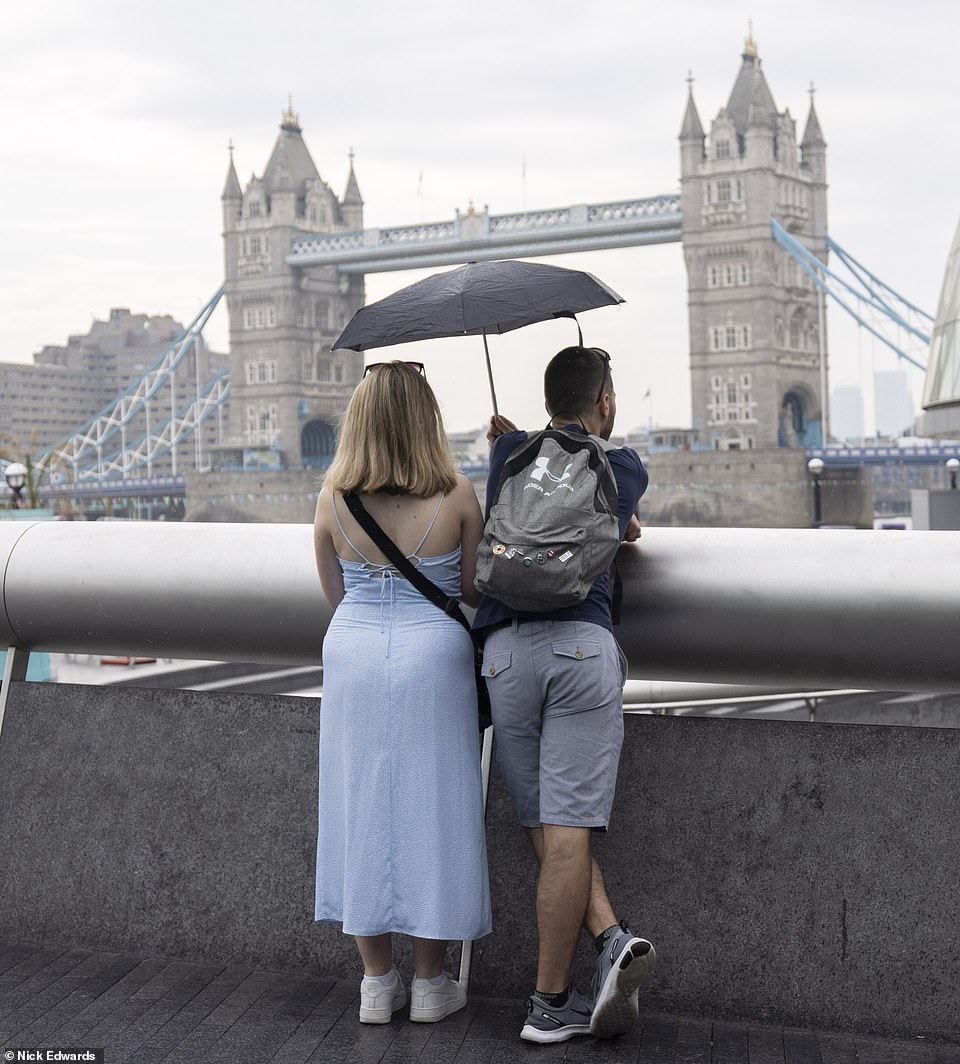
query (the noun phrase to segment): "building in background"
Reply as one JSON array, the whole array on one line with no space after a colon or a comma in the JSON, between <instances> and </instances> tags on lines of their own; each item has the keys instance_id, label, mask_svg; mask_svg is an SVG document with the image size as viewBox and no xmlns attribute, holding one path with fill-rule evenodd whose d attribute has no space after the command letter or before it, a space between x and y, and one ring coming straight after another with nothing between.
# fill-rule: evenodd
<instances>
[{"instance_id":1,"label":"building in background","mask_svg":"<svg viewBox=\"0 0 960 1064\"><path fill-rule=\"evenodd\" d=\"M133 314L128 308L112 308L106 321L95 320L87 333L70 336L64 345L46 345L30 363L0 363L0 429L7 439L34 456L62 441L134 385L184 332L184 325L168 315ZM171 415L171 404L177 409L195 397L198 379L204 384L227 366L227 356L209 351L201 336L179 366L174 396L154 406L152 424L153 432ZM146 432L146 421L142 415L129 423L126 437L130 443ZM217 427L215 418L203 428L207 448L216 442ZM108 445L115 450L120 449L118 440ZM165 470L161 461L156 472Z\"/></svg>"},{"instance_id":2,"label":"building in background","mask_svg":"<svg viewBox=\"0 0 960 1064\"><path fill-rule=\"evenodd\" d=\"M960 438L960 222L958 224L947 260L936 319L931 337L930 353L922 403L924 411L918 425L918 435L938 438Z\"/></svg>"},{"instance_id":3,"label":"building in background","mask_svg":"<svg viewBox=\"0 0 960 1064\"><path fill-rule=\"evenodd\" d=\"M276 469L325 468L335 449L336 423L363 372L363 354L331 350L332 342L364 300L363 275L339 274L335 266L293 268L286 261L294 238L301 234L362 230L363 204L351 159L345 194L339 199L321 177L304 142L298 116L290 106L283 115L278 136L262 176L253 176L242 190L231 155L222 201L226 299L229 313L231 392L228 437L217 464L222 469Z\"/></svg>"},{"instance_id":4,"label":"building in background","mask_svg":"<svg viewBox=\"0 0 960 1064\"><path fill-rule=\"evenodd\" d=\"M690 87L680 138L684 253L687 267L693 424L701 445L727 451L774 447L800 448L821 443L820 326L815 287L792 257L772 238L771 216L822 261L827 261L826 147L812 99L799 148L795 121L788 110L778 111L763 71L755 42L748 36L732 92L705 135Z\"/></svg>"},{"instance_id":5,"label":"building in background","mask_svg":"<svg viewBox=\"0 0 960 1064\"><path fill-rule=\"evenodd\" d=\"M876 372L874 379L875 413L876 433L878 437L896 438L913 435L913 425L916 412L910 391L906 372L901 370Z\"/></svg>"},{"instance_id":6,"label":"building in background","mask_svg":"<svg viewBox=\"0 0 960 1064\"><path fill-rule=\"evenodd\" d=\"M854 385L843 385L832 389L830 397L830 434L833 440L858 444L864 439L865 429L863 394L860 388Z\"/></svg>"}]
</instances>

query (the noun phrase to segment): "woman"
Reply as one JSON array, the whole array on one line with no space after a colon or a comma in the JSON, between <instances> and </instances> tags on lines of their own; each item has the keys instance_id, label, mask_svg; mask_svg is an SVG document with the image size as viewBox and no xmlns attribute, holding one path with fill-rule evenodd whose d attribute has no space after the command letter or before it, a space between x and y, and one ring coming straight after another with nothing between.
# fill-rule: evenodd
<instances>
[{"instance_id":1,"label":"woman","mask_svg":"<svg viewBox=\"0 0 960 1064\"><path fill-rule=\"evenodd\" d=\"M316 920L342 922L344 933L354 935L364 965L359 1021L385 1024L406 1002L406 990L393 964L392 933L411 935L416 970L411 989L411 1020L436 1022L466 1005L466 992L441 969L448 939L478 939L492 929L483 824L473 651L468 633L400 576L348 512L342 493L353 491L386 533L426 576L448 593L476 606L475 559L483 518L472 485L454 470L447 448L438 404L419 363L391 362L368 367L348 406L336 454L317 503L314 544L322 588L335 612L323 644L324 688L321 708Z\"/></svg>"}]
</instances>

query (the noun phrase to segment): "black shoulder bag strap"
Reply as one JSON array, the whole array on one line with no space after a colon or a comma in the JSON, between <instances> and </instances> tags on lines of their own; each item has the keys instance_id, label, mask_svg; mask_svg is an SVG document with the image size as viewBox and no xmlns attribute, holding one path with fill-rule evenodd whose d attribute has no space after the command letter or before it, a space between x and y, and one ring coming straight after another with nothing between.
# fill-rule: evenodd
<instances>
[{"instance_id":1,"label":"black shoulder bag strap","mask_svg":"<svg viewBox=\"0 0 960 1064\"><path fill-rule=\"evenodd\" d=\"M400 573L422 594L432 603L445 613L459 622L472 635L470 623L461 609L458 600L447 595L413 565L404 555L365 508L357 495L353 491L343 493L343 499L351 513L361 527Z\"/></svg>"}]
</instances>

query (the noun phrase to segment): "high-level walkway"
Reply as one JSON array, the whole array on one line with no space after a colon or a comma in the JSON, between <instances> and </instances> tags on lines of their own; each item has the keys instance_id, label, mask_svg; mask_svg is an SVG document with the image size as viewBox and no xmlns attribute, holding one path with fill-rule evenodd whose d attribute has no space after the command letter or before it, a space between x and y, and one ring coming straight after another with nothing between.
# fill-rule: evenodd
<instances>
[{"instance_id":1,"label":"high-level walkway","mask_svg":"<svg viewBox=\"0 0 960 1064\"><path fill-rule=\"evenodd\" d=\"M506 998L472 998L466 1009L438 1024L411 1024L400 1011L388 1026L362 1026L357 1019L359 982L314 975L192 963L135 953L114 953L0 944L0 1052L7 1061L13 1049L66 1048L103 1049L106 1064L461 1064L588 1062L607 1064L960 1064L960 1048L872 1039L868 1037L644 1013L634 1032L603 1043L588 1037L553 1046L531 1046L518 1039L524 1002Z\"/></svg>"}]
</instances>

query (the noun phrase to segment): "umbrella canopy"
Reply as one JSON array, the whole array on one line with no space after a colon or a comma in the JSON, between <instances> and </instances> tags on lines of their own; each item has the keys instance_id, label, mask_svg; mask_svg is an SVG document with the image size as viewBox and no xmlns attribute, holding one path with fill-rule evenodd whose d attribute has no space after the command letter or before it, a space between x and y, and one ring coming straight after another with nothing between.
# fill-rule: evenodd
<instances>
[{"instance_id":1,"label":"umbrella canopy","mask_svg":"<svg viewBox=\"0 0 960 1064\"><path fill-rule=\"evenodd\" d=\"M356 312L333 346L357 351L434 338L506 332L552 318L572 316L583 311L624 302L616 292L589 273L549 265L509 260L471 263L448 272L434 274Z\"/></svg>"},{"instance_id":2,"label":"umbrella canopy","mask_svg":"<svg viewBox=\"0 0 960 1064\"><path fill-rule=\"evenodd\" d=\"M451 271L435 274L359 309L333 345L333 349L363 350L428 339L483 334L494 412L498 411L485 335L489 333L503 333L552 318L569 317L586 310L623 303L624 299L592 274L550 265L509 260L470 263Z\"/></svg>"}]
</instances>

